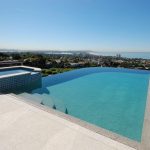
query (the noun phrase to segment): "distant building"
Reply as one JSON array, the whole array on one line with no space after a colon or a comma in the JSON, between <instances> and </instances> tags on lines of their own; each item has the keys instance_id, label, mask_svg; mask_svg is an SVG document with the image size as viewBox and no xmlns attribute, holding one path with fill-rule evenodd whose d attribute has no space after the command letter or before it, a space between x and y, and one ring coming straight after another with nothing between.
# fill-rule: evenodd
<instances>
[{"instance_id":1,"label":"distant building","mask_svg":"<svg viewBox=\"0 0 150 150\"><path fill-rule=\"evenodd\" d=\"M70 63L70 66L73 67L80 67L84 66L85 63L83 62L80 62L76 63Z\"/></svg>"},{"instance_id":2,"label":"distant building","mask_svg":"<svg viewBox=\"0 0 150 150\"><path fill-rule=\"evenodd\" d=\"M118 58L121 58L121 54L116 54L117 59Z\"/></svg>"}]
</instances>

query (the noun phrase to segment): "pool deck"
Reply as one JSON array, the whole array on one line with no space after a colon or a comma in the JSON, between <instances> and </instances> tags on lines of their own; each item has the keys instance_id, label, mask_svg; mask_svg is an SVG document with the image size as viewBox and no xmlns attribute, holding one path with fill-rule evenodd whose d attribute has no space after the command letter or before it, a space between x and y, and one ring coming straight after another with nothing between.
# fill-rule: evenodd
<instances>
[{"instance_id":1,"label":"pool deck","mask_svg":"<svg viewBox=\"0 0 150 150\"><path fill-rule=\"evenodd\" d=\"M135 149L116 141L94 132L79 125L70 121L48 112L41 109L19 99L8 94L0 95L0 149L3 150L135 150Z\"/></svg>"},{"instance_id":2,"label":"pool deck","mask_svg":"<svg viewBox=\"0 0 150 150\"><path fill-rule=\"evenodd\" d=\"M148 92L146 105L145 114L143 128L142 136L141 145L140 149L145 150L150 150L150 80L149 83Z\"/></svg>"}]
</instances>

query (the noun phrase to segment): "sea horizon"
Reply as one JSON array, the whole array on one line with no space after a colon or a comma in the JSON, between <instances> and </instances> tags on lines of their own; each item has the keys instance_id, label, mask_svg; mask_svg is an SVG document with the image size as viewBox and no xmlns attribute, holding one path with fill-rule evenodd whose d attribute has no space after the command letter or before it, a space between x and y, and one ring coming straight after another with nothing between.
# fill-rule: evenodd
<instances>
[{"instance_id":1,"label":"sea horizon","mask_svg":"<svg viewBox=\"0 0 150 150\"><path fill-rule=\"evenodd\" d=\"M41 50L43 49L39 50L32 50L10 49L0 49L0 52L4 53L7 52L19 52L17 53L26 52L34 52L46 54L56 54L71 55L78 53L83 53L81 52L93 55L102 56L115 56L119 54L121 57L128 58L137 58L146 59L150 59L150 52L146 51L145 52L139 51L104 51L106 52L102 51L86 50Z\"/></svg>"}]
</instances>

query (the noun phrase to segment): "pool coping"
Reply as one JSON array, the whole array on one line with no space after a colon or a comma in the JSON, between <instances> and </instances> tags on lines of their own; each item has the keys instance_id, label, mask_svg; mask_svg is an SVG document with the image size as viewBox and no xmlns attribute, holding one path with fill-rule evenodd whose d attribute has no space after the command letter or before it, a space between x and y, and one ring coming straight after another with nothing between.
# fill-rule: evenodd
<instances>
[{"instance_id":1,"label":"pool coping","mask_svg":"<svg viewBox=\"0 0 150 150\"><path fill-rule=\"evenodd\" d=\"M104 136L109 138L113 140L126 145L135 149L140 150L141 150L141 144L138 142L128 138L122 136L118 134L113 132L97 126L93 124L89 123L85 121L70 115L68 115L64 113L57 110L56 110L44 105L42 105L37 102L29 100L29 98L25 98L21 96L16 95L13 93L10 94L10 95L16 98L17 98L17 99L29 104L30 105L40 109L57 116L67 120L71 122L79 125L87 129Z\"/></svg>"},{"instance_id":2,"label":"pool coping","mask_svg":"<svg viewBox=\"0 0 150 150\"><path fill-rule=\"evenodd\" d=\"M145 112L143 127L142 136L140 147L140 150L150 150L150 79L149 81L148 91L147 98Z\"/></svg>"},{"instance_id":3,"label":"pool coping","mask_svg":"<svg viewBox=\"0 0 150 150\"><path fill-rule=\"evenodd\" d=\"M1 70L10 69L20 68L23 69L30 69L36 72L41 72L41 69L40 68L32 67L22 65L20 66L16 66L4 67L0 67L0 72Z\"/></svg>"},{"instance_id":4,"label":"pool coping","mask_svg":"<svg viewBox=\"0 0 150 150\"><path fill-rule=\"evenodd\" d=\"M25 71L25 72L18 73L14 73L5 75L1 75L0 78L0 79L3 78L11 77L16 76L22 75L31 74L31 72L29 72Z\"/></svg>"}]
</instances>

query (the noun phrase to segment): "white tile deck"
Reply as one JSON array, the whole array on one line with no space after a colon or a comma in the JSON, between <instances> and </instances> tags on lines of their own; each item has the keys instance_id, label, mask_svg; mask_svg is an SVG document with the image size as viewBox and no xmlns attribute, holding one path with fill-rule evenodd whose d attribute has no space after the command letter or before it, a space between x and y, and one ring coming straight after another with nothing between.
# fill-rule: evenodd
<instances>
[{"instance_id":1,"label":"white tile deck","mask_svg":"<svg viewBox=\"0 0 150 150\"><path fill-rule=\"evenodd\" d=\"M118 142L98 134L94 132L84 128L76 124L59 117L35 107L8 95L0 95L0 150L134 150L134 149Z\"/></svg>"}]
</instances>

